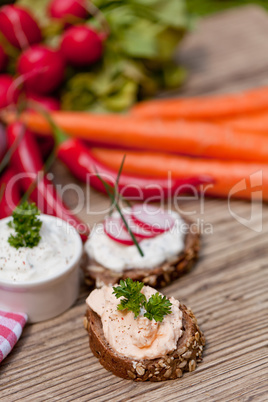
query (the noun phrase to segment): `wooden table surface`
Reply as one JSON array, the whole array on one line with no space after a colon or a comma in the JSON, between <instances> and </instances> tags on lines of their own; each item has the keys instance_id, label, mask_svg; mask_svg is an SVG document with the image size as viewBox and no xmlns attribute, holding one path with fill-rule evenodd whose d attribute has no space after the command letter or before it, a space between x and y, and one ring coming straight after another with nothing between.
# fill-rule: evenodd
<instances>
[{"instance_id":1,"label":"wooden table surface","mask_svg":"<svg viewBox=\"0 0 268 402\"><path fill-rule=\"evenodd\" d=\"M180 202L181 210L191 212L192 218L208 230L203 234L200 260L190 273L163 290L165 294L174 296L192 308L207 339L204 359L195 372L185 374L181 379L159 383L136 383L118 378L103 369L88 347L88 337L83 327L83 318L88 290L83 285L79 299L73 308L58 318L43 323L27 326L17 346L0 367L0 401L7 401L129 401L266 401L268 393L267 331L268 317L267 289L268 279L267 265L268 249L268 205L259 206L252 218L252 225L260 231L255 231L239 223L230 212L226 200L206 199L203 204L199 199ZM190 76L183 90L183 94L197 94L213 92L225 92L247 88L268 83L268 15L261 9L251 6L210 17L198 23L196 30L185 40L178 57L190 69ZM238 201L231 203L231 211L246 219L250 219L252 205L248 202ZM90 211L100 211L108 203L105 197L92 191L90 201ZM63 166L58 164L54 167L57 183L67 184L73 180ZM102 215L86 214L85 208L80 215L92 224L101 219ZM66 194L67 203L74 204L75 200L72 193ZM263 226L261 231L259 225L262 221Z\"/></svg>"}]
</instances>

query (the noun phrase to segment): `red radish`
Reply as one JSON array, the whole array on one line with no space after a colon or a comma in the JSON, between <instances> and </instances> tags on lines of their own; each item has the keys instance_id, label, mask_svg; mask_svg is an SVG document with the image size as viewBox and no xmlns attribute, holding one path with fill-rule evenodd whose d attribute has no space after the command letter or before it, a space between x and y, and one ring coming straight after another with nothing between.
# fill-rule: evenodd
<instances>
[{"instance_id":1,"label":"red radish","mask_svg":"<svg viewBox=\"0 0 268 402\"><path fill-rule=\"evenodd\" d=\"M64 73L65 63L60 53L43 45L35 45L23 52L18 61L18 71L22 76L26 88L29 92L33 92L39 94L47 94L52 92L58 88L64 77Z\"/></svg>"},{"instance_id":2,"label":"red radish","mask_svg":"<svg viewBox=\"0 0 268 402\"><path fill-rule=\"evenodd\" d=\"M1 44L0 46L0 71L3 71L5 69L7 62L8 59L6 54L5 53L3 48Z\"/></svg>"},{"instance_id":3,"label":"red radish","mask_svg":"<svg viewBox=\"0 0 268 402\"><path fill-rule=\"evenodd\" d=\"M141 204L137 204L132 207L131 216L134 222L138 225L145 229L153 232L154 233L162 233L166 231L171 229L174 225L175 221L172 215L165 211L159 208L149 205Z\"/></svg>"},{"instance_id":4,"label":"red radish","mask_svg":"<svg viewBox=\"0 0 268 402\"><path fill-rule=\"evenodd\" d=\"M31 100L39 104L44 108L49 111L55 111L60 110L61 107L60 102L58 99L51 97L46 97L42 96L32 93L27 93L26 96L27 100L31 101Z\"/></svg>"},{"instance_id":5,"label":"red radish","mask_svg":"<svg viewBox=\"0 0 268 402\"><path fill-rule=\"evenodd\" d=\"M135 237L138 236L143 239L147 239L155 237L158 233L157 233L152 230L148 230L141 226L135 223L133 219L130 217L125 216L128 225ZM123 229L126 231L127 231L127 229L122 220Z\"/></svg>"},{"instance_id":6,"label":"red radish","mask_svg":"<svg viewBox=\"0 0 268 402\"><path fill-rule=\"evenodd\" d=\"M105 219L104 224L104 230L108 237L117 242L126 245L133 245L134 243L129 233L125 230L123 228L124 225L120 217L110 217ZM141 238L136 237L137 241L141 241Z\"/></svg>"},{"instance_id":7,"label":"red radish","mask_svg":"<svg viewBox=\"0 0 268 402\"><path fill-rule=\"evenodd\" d=\"M61 51L66 61L70 64L74 66L86 66L90 65L94 63L100 59L102 55L102 42L98 34L91 28L87 26L83 25L79 25L69 28L63 35L61 45Z\"/></svg>"},{"instance_id":8,"label":"red radish","mask_svg":"<svg viewBox=\"0 0 268 402\"><path fill-rule=\"evenodd\" d=\"M0 109L1 109L13 103L16 103L18 99L19 93L18 89L13 86L14 80L13 82L13 78L9 75L7 74L3 74L1 75L0 76Z\"/></svg>"},{"instance_id":9,"label":"red radish","mask_svg":"<svg viewBox=\"0 0 268 402\"><path fill-rule=\"evenodd\" d=\"M66 19L66 17L71 16L76 17L82 19L86 19L88 14L86 0L52 0L49 5L49 13L52 18L59 19Z\"/></svg>"},{"instance_id":10,"label":"red radish","mask_svg":"<svg viewBox=\"0 0 268 402\"><path fill-rule=\"evenodd\" d=\"M29 12L25 9L21 7L13 5L5 5L0 10L0 30L2 33L10 43L12 45L17 48L24 49L32 44L41 42L42 38L41 31L36 22Z\"/></svg>"}]
</instances>

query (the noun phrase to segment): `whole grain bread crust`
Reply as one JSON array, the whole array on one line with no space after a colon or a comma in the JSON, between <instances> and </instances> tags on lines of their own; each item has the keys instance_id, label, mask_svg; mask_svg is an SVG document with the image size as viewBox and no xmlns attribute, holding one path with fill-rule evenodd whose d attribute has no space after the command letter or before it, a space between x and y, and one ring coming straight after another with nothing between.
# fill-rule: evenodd
<instances>
[{"instance_id":1,"label":"whole grain bread crust","mask_svg":"<svg viewBox=\"0 0 268 402\"><path fill-rule=\"evenodd\" d=\"M131 279L141 281L150 286L160 288L165 286L191 269L198 257L200 246L200 235L198 229L193 225L187 219L183 218L184 220L192 229L185 235L184 244L184 250L172 260L165 262L159 266L152 269L129 269L122 272L116 272L106 268L89 258L89 257L85 252L81 266L84 272L85 281L86 285L100 287L104 285L113 285L117 283L122 279L131 278Z\"/></svg>"},{"instance_id":2,"label":"whole grain bread crust","mask_svg":"<svg viewBox=\"0 0 268 402\"><path fill-rule=\"evenodd\" d=\"M120 355L110 347L104 336L101 319L94 311L89 308L86 313L84 320L84 325L88 332L89 336L89 341L90 347L93 353L99 360L103 367L110 371L114 374L122 378L137 381L162 381L182 377L184 371L192 372L196 369L197 363L202 360L202 354L205 343L205 338L198 325L195 317L191 310L183 305L179 305L182 312L183 328L183 335L178 339L177 349L163 357L151 360L134 360Z\"/></svg>"}]
</instances>

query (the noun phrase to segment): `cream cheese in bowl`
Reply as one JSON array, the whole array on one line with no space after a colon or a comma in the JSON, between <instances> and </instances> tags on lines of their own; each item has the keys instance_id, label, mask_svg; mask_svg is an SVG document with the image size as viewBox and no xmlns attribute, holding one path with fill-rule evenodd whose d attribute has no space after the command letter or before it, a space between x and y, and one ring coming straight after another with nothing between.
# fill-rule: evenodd
<instances>
[{"instance_id":1,"label":"cream cheese in bowl","mask_svg":"<svg viewBox=\"0 0 268 402\"><path fill-rule=\"evenodd\" d=\"M0 221L0 281L6 281L14 283L29 282L34 282L50 278L63 271L75 255L75 248L72 237L68 235L67 226L66 222L60 221L56 225L55 218L49 219L40 216L43 223L40 231L41 239L38 245L33 248L23 247L16 249L8 243L8 239L11 234L15 234L14 229L10 228L5 221Z\"/></svg>"},{"instance_id":2,"label":"cream cheese in bowl","mask_svg":"<svg viewBox=\"0 0 268 402\"><path fill-rule=\"evenodd\" d=\"M71 306L77 298L79 290L79 265L82 253L82 243L79 235L73 227L61 219L46 215L41 215L42 226L40 232L41 239L38 245L32 248L25 247L21 247L17 249L11 246L8 242L9 234L14 234L14 230L6 225L12 218L7 218L0 221L0 308L7 311L20 312L24 312L28 314L30 322L42 321L53 317L60 314Z\"/></svg>"}]
</instances>

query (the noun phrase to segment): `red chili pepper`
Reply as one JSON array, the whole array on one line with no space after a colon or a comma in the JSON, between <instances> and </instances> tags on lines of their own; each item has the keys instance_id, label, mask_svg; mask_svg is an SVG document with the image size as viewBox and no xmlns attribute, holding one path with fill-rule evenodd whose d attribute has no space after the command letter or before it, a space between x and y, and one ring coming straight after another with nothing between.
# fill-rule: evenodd
<instances>
[{"instance_id":1,"label":"red chili pepper","mask_svg":"<svg viewBox=\"0 0 268 402\"><path fill-rule=\"evenodd\" d=\"M96 172L107 182L114 186L116 181L117 172L111 169L98 160L91 152L89 148L83 144L79 139L64 137L63 134L58 138L56 132L56 140L58 147L57 153L58 157L70 170L77 178L85 182L88 182L91 186L100 191L106 193L105 189L99 178L97 177ZM140 177L122 173L118 185L118 191L126 198L144 200L152 197L156 202L156 197L162 197L167 198L174 195L179 189L183 190L183 186L191 185L195 187L203 183L212 182L208 176L193 177L182 179L161 179ZM184 190L188 190L186 186Z\"/></svg>"},{"instance_id":2,"label":"red chili pepper","mask_svg":"<svg viewBox=\"0 0 268 402\"><path fill-rule=\"evenodd\" d=\"M39 135L35 133L34 132L34 136L38 146L40 153L41 151L42 160L46 160L49 156L53 150L54 146L54 140L52 136L49 136Z\"/></svg>"},{"instance_id":3,"label":"red chili pepper","mask_svg":"<svg viewBox=\"0 0 268 402\"><path fill-rule=\"evenodd\" d=\"M80 234L83 240L86 240L90 230L65 206L51 181L45 176L38 179L38 174L43 171L43 164L41 155L32 133L25 129L23 123L19 122L15 122L8 127L7 132L8 145L9 147L17 141L17 147L13 155L11 160L18 172L23 173L20 182L22 187L26 192L36 181L36 185L33 190L30 197L42 212L47 214L56 216L68 222L76 228Z\"/></svg>"},{"instance_id":4,"label":"red chili pepper","mask_svg":"<svg viewBox=\"0 0 268 402\"><path fill-rule=\"evenodd\" d=\"M16 171L12 167L8 167L5 171L0 178L0 219L10 216L17 205L19 204L21 196L20 195L20 190L18 182L15 179L14 182L10 181L16 176Z\"/></svg>"}]
</instances>

